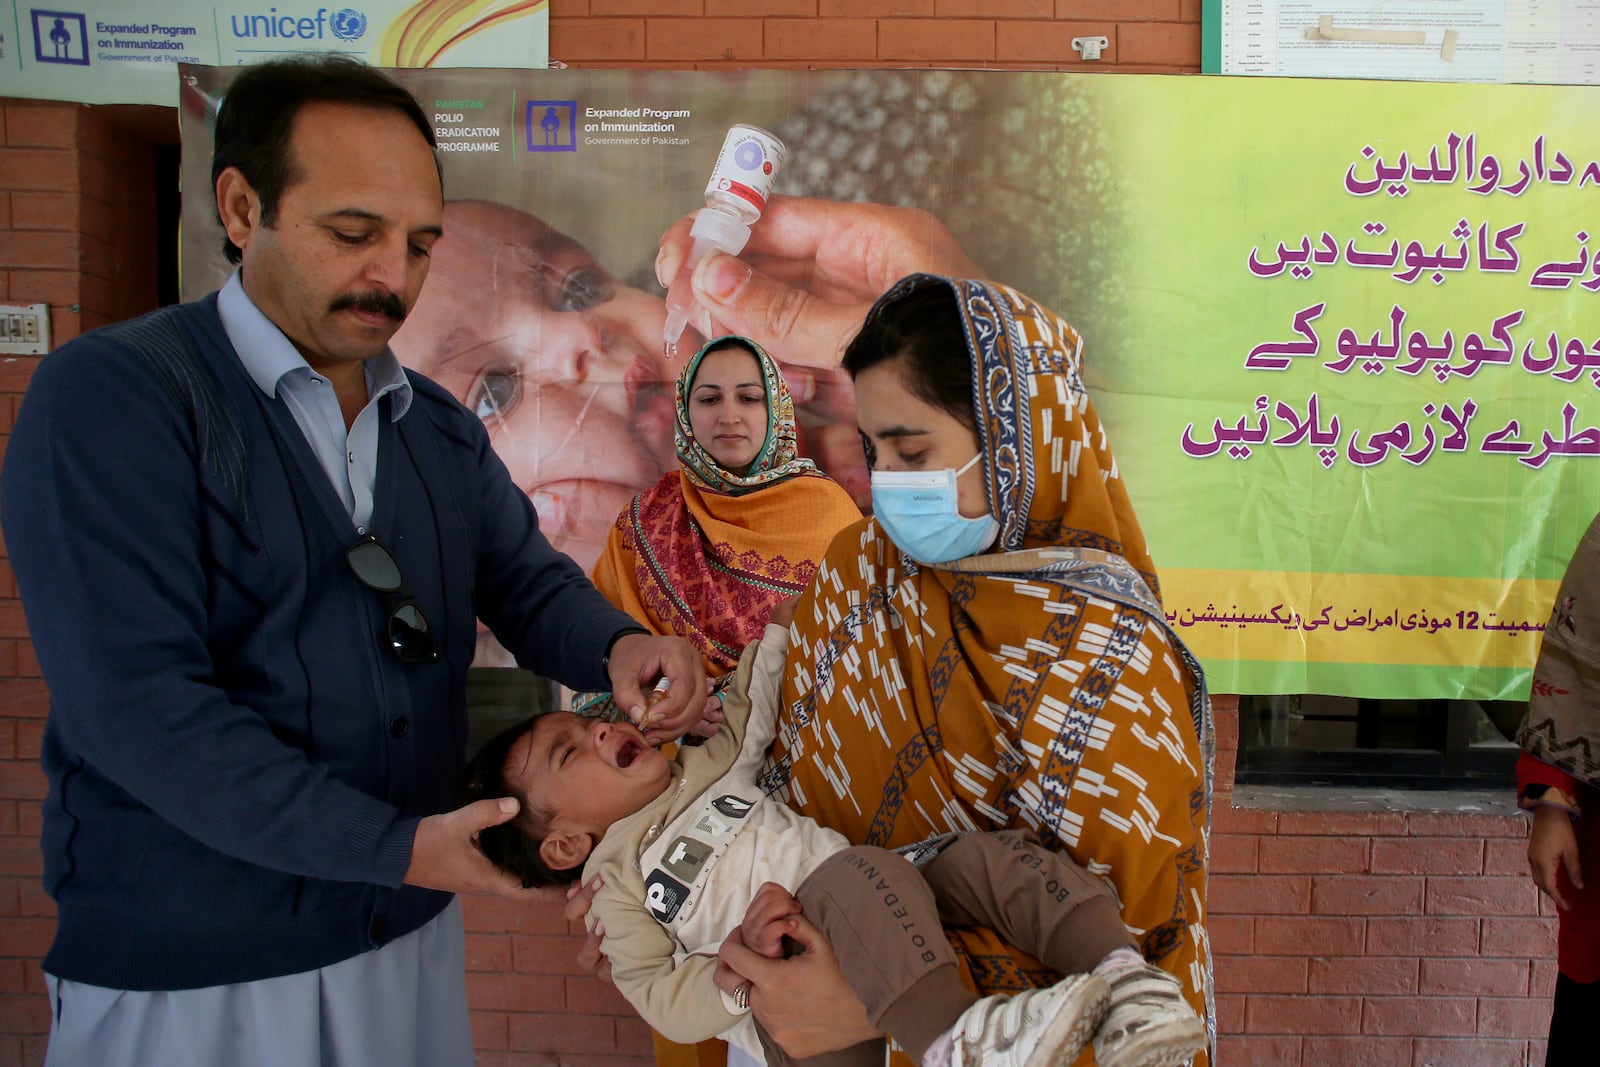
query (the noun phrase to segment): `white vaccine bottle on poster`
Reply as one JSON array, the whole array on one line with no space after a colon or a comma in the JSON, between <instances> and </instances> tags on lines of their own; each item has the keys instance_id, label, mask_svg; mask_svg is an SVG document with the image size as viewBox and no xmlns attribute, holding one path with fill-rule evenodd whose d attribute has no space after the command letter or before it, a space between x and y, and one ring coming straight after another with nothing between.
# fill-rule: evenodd
<instances>
[{"instance_id":1,"label":"white vaccine bottle on poster","mask_svg":"<svg viewBox=\"0 0 1600 1067\"><path fill-rule=\"evenodd\" d=\"M736 256L747 243L752 225L760 218L785 155L785 145L771 133L754 125L738 124L729 129L704 192L705 206L698 211L691 228L692 248L669 288L665 302L668 310L664 333L664 351L670 356L676 354L677 342L696 309L690 279L696 266L712 248Z\"/></svg>"}]
</instances>

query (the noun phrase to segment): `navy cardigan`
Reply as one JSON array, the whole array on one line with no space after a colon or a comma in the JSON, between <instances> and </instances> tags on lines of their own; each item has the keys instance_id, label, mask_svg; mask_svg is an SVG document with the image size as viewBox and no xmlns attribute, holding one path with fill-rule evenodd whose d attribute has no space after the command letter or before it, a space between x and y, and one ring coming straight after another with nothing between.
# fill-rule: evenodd
<instances>
[{"instance_id":1,"label":"navy cardigan","mask_svg":"<svg viewBox=\"0 0 1600 1067\"><path fill-rule=\"evenodd\" d=\"M45 882L60 915L45 970L64 978L122 989L177 989L244 981L313 969L366 951L418 928L445 907L449 895L401 885L419 818L454 808L467 736L465 681L480 617L522 665L581 691L608 688L601 660L611 638L638 625L608 604L573 563L540 535L533 509L492 450L482 424L435 383L411 373L415 402L399 422L382 417L371 531L389 545L442 646L438 663L406 665L387 647L384 597L357 582L343 556L358 535L290 413L252 383L227 340L212 297L78 337L42 361L29 386L6 453L0 503L5 539L52 702L42 752L50 788L44 811Z\"/></svg>"}]
</instances>

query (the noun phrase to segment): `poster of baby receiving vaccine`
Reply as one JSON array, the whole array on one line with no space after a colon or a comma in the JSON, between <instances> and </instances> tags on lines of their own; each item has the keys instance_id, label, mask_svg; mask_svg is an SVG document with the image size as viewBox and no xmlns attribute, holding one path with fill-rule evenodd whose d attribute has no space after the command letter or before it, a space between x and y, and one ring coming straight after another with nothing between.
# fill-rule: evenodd
<instances>
[{"instance_id":1,"label":"poster of baby receiving vaccine","mask_svg":"<svg viewBox=\"0 0 1600 1067\"><path fill-rule=\"evenodd\" d=\"M701 337L738 319L781 360L800 415L802 449L866 505L870 503L849 382L835 368L843 342L890 278L913 270L974 273L1018 288L1071 321L1084 336L1083 375L1157 563L1168 620L1205 664L1213 692L1495 698L1523 693L1559 576L1600 501L1600 133L1597 88L946 71L768 72L454 70L397 71L437 126L447 206L429 280L393 346L404 362L441 382L481 418L553 542L589 567L628 500L673 467L673 380ZM704 280L726 304L691 308L675 353L663 340L670 311L657 257L684 234L734 126L766 130L783 148L766 207L738 257ZM218 287L228 275L209 197L209 124L231 71L185 67L183 280L186 299Z\"/></svg>"}]
</instances>

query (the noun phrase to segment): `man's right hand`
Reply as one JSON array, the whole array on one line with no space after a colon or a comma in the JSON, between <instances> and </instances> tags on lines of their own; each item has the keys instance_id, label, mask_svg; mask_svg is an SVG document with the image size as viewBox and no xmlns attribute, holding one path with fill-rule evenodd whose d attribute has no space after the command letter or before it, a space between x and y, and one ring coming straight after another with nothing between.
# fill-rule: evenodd
<instances>
[{"instance_id":1,"label":"man's right hand","mask_svg":"<svg viewBox=\"0 0 1600 1067\"><path fill-rule=\"evenodd\" d=\"M411 861L404 879L405 884L460 894L506 896L530 900L551 899L548 891L523 888L518 878L489 861L476 846L476 838L480 830L506 822L516 815L520 804L513 798L479 800L447 813L425 817L419 822L413 844Z\"/></svg>"}]
</instances>

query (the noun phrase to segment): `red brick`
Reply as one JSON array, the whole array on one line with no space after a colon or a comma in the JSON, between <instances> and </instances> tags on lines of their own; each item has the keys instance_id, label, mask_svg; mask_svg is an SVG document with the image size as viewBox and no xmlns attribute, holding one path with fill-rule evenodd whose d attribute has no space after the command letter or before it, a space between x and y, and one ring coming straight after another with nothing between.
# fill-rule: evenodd
<instances>
[{"instance_id":1,"label":"red brick","mask_svg":"<svg viewBox=\"0 0 1600 1067\"><path fill-rule=\"evenodd\" d=\"M697 16L703 15L703 0L589 0L589 14L593 16L638 16L661 15Z\"/></svg>"},{"instance_id":2,"label":"red brick","mask_svg":"<svg viewBox=\"0 0 1600 1067\"><path fill-rule=\"evenodd\" d=\"M551 56L568 62L590 60L643 60L645 56L645 22L638 19L602 19L568 18L551 20L549 27L549 50Z\"/></svg>"},{"instance_id":3,"label":"red brick","mask_svg":"<svg viewBox=\"0 0 1600 1067\"><path fill-rule=\"evenodd\" d=\"M1166 21L1179 21L1179 0L1118 0L1112 10L1117 21L1124 22L1161 20ZM1104 17L1109 13L1105 4L1089 0L1055 0L1055 17L1063 19Z\"/></svg>"},{"instance_id":4,"label":"red brick","mask_svg":"<svg viewBox=\"0 0 1600 1067\"><path fill-rule=\"evenodd\" d=\"M529 903L525 901L484 897L463 897L464 927L469 932L491 933L504 932L550 934L566 934L570 928L563 916L563 905L554 901Z\"/></svg>"},{"instance_id":5,"label":"red brick","mask_svg":"<svg viewBox=\"0 0 1600 1067\"><path fill-rule=\"evenodd\" d=\"M704 14L708 16L759 17L816 17L818 7L817 0L705 0Z\"/></svg>"},{"instance_id":6,"label":"red brick","mask_svg":"<svg viewBox=\"0 0 1600 1067\"><path fill-rule=\"evenodd\" d=\"M1077 63L1082 57L1070 46L1073 38L1086 36L1106 36L1109 42L1099 62L1110 64L1116 62L1117 25L1113 22L1047 22L1003 21L996 24L996 57L1001 59L1046 62Z\"/></svg>"},{"instance_id":7,"label":"red brick","mask_svg":"<svg viewBox=\"0 0 1600 1067\"><path fill-rule=\"evenodd\" d=\"M935 0L819 0L817 12L820 17L888 17L930 16L935 14Z\"/></svg>"},{"instance_id":8,"label":"red brick","mask_svg":"<svg viewBox=\"0 0 1600 1067\"><path fill-rule=\"evenodd\" d=\"M32 761L38 760L41 756L44 723L39 721L20 721L15 724L16 736L15 742L17 758Z\"/></svg>"},{"instance_id":9,"label":"red brick","mask_svg":"<svg viewBox=\"0 0 1600 1067\"><path fill-rule=\"evenodd\" d=\"M1213 830L1214 834L1258 835L1269 836L1278 833L1279 812L1271 810L1236 806L1227 799L1219 797L1213 809Z\"/></svg>"},{"instance_id":10,"label":"red brick","mask_svg":"<svg viewBox=\"0 0 1600 1067\"><path fill-rule=\"evenodd\" d=\"M1280 813L1277 832L1282 835L1334 836L1340 837L1391 836L1404 834L1406 829L1405 813L1395 812L1287 811Z\"/></svg>"},{"instance_id":11,"label":"red brick","mask_svg":"<svg viewBox=\"0 0 1600 1067\"><path fill-rule=\"evenodd\" d=\"M0 836L20 836L19 801L0 801Z\"/></svg>"},{"instance_id":12,"label":"red brick","mask_svg":"<svg viewBox=\"0 0 1600 1067\"><path fill-rule=\"evenodd\" d=\"M1358 956L1362 954L1368 920L1354 917L1324 918L1286 916L1279 918L1264 918L1257 922L1255 933L1255 953L1263 955L1283 955Z\"/></svg>"},{"instance_id":13,"label":"red brick","mask_svg":"<svg viewBox=\"0 0 1600 1067\"><path fill-rule=\"evenodd\" d=\"M79 188L77 161L71 152L54 149L26 148L0 148L0 187L13 191L22 190L75 191Z\"/></svg>"},{"instance_id":14,"label":"red brick","mask_svg":"<svg viewBox=\"0 0 1600 1067\"><path fill-rule=\"evenodd\" d=\"M58 270L77 270L79 266L81 239L77 233L33 231L12 231L0 245L0 265L16 268L38 268Z\"/></svg>"},{"instance_id":15,"label":"red brick","mask_svg":"<svg viewBox=\"0 0 1600 1067\"><path fill-rule=\"evenodd\" d=\"M884 19L878 25L878 56L884 60L969 62L996 59L996 33L995 22L978 20Z\"/></svg>"},{"instance_id":16,"label":"red brick","mask_svg":"<svg viewBox=\"0 0 1600 1067\"><path fill-rule=\"evenodd\" d=\"M653 1044L651 1030L638 1018L619 1018L615 1021L617 1052L623 1055L629 1054L649 1056L653 1056Z\"/></svg>"},{"instance_id":17,"label":"red brick","mask_svg":"<svg viewBox=\"0 0 1600 1067\"><path fill-rule=\"evenodd\" d=\"M1297 1067L1306 1062L1302 1058L1302 1039L1298 1037L1274 1036L1248 1036L1230 1032L1219 1032L1216 1063L1243 1066L1259 1065L1277 1067Z\"/></svg>"},{"instance_id":18,"label":"red brick","mask_svg":"<svg viewBox=\"0 0 1600 1067\"><path fill-rule=\"evenodd\" d=\"M1529 871L1526 839L1491 839L1484 841L1484 859L1482 873L1489 875L1527 876Z\"/></svg>"},{"instance_id":19,"label":"red brick","mask_svg":"<svg viewBox=\"0 0 1600 1067\"><path fill-rule=\"evenodd\" d=\"M0 995L0 1032L15 1034L43 1033L48 1031L50 1023L49 1002L46 998L20 994L16 995Z\"/></svg>"},{"instance_id":20,"label":"red brick","mask_svg":"<svg viewBox=\"0 0 1600 1067\"><path fill-rule=\"evenodd\" d=\"M1416 877L1374 876L1331 876L1317 876L1312 879L1311 913L1333 915L1377 915L1384 916L1421 914L1424 893L1424 879Z\"/></svg>"},{"instance_id":21,"label":"red brick","mask_svg":"<svg viewBox=\"0 0 1600 1067\"><path fill-rule=\"evenodd\" d=\"M1472 998L1452 998L1409 996L1392 998L1370 998L1366 1000L1362 1014L1360 1033L1399 1036L1453 1036L1474 1034L1476 1027L1476 1001Z\"/></svg>"},{"instance_id":22,"label":"red brick","mask_svg":"<svg viewBox=\"0 0 1600 1067\"><path fill-rule=\"evenodd\" d=\"M1527 818L1515 813L1504 815L1474 815L1451 813L1435 813L1415 812L1408 815L1408 835L1419 837L1455 837L1481 840L1492 837L1527 837Z\"/></svg>"},{"instance_id":23,"label":"red brick","mask_svg":"<svg viewBox=\"0 0 1600 1067\"><path fill-rule=\"evenodd\" d=\"M1308 992L1315 994L1399 995L1416 993L1418 989L1418 962L1415 958L1393 957L1367 957L1363 958L1314 958L1309 961Z\"/></svg>"},{"instance_id":24,"label":"red brick","mask_svg":"<svg viewBox=\"0 0 1600 1067\"><path fill-rule=\"evenodd\" d=\"M16 192L11 194L11 226L18 230L55 230L76 231L79 221L79 198L73 194L46 192Z\"/></svg>"},{"instance_id":25,"label":"red brick","mask_svg":"<svg viewBox=\"0 0 1600 1067\"><path fill-rule=\"evenodd\" d=\"M17 600L0 601L0 637L9 638L25 638L29 635L21 603Z\"/></svg>"},{"instance_id":26,"label":"red brick","mask_svg":"<svg viewBox=\"0 0 1600 1067\"><path fill-rule=\"evenodd\" d=\"M57 104L41 104L37 105L10 103L5 106L5 145L69 149L74 147L77 128L77 106Z\"/></svg>"},{"instance_id":27,"label":"red brick","mask_svg":"<svg viewBox=\"0 0 1600 1067\"><path fill-rule=\"evenodd\" d=\"M1536 999L1548 1001L1553 997L1558 971L1554 956L1554 949L1551 950L1551 958L1532 960L1529 995Z\"/></svg>"},{"instance_id":28,"label":"red brick","mask_svg":"<svg viewBox=\"0 0 1600 1067\"><path fill-rule=\"evenodd\" d=\"M1199 23L1202 18L1202 0L1180 0L1180 12L1179 17L1180 21Z\"/></svg>"},{"instance_id":29,"label":"red brick","mask_svg":"<svg viewBox=\"0 0 1600 1067\"><path fill-rule=\"evenodd\" d=\"M765 58L773 59L840 60L854 59L871 60L877 55L877 23L870 19L814 19L772 19L767 21L765 32Z\"/></svg>"},{"instance_id":30,"label":"red brick","mask_svg":"<svg viewBox=\"0 0 1600 1067\"><path fill-rule=\"evenodd\" d=\"M1538 891L1529 878L1479 876L1474 878L1431 877L1427 880L1426 913L1432 915L1514 915L1531 916L1536 914Z\"/></svg>"},{"instance_id":31,"label":"red brick","mask_svg":"<svg viewBox=\"0 0 1600 1067\"><path fill-rule=\"evenodd\" d=\"M1258 838L1251 836L1227 835L1213 835L1209 856L1209 870L1212 874L1227 873L1255 873L1258 867L1257 852Z\"/></svg>"},{"instance_id":32,"label":"red brick","mask_svg":"<svg viewBox=\"0 0 1600 1067\"><path fill-rule=\"evenodd\" d=\"M1452 959L1424 958L1421 962L1421 976L1419 990L1423 995L1477 995L1489 993L1507 997L1526 996L1528 989L1530 967L1528 962L1519 960Z\"/></svg>"},{"instance_id":33,"label":"red brick","mask_svg":"<svg viewBox=\"0 0 1600 1067\"><path fill-rule=\"evenodd\" d=\"M1357 997L1252 995L1247 999L1244 1029L1246 1033L1272 1034L1292 1030L1304 1035L1361 1033L1361 999Z\"/></svg>"},{"instance_id":34,"label":"red brick","mask_svg":"<svg viewBox=\"0 0 1600 1067\"><path fill-rule=\"evenodd\" d=\"M1214 960L1216 987L1219 992L1252 994L1256 993L1293 994L1307 992L1308 960L1282 956L1259 956L1237 957L1218 955Z\"/></svg>"},{"instance_id":35,"label":"red brick","mask_svg":"<svg viewBox=\"0 0 1600 1067\"><path fill-rule=\"evenodd\" d=\"M31 760L26 763L0 763L0 796L17 800L43 800L46 791L45 770Z\"/></svg>"},{"instance_id":36,"label":"red brick","mask_svg":"<svg viewBox=\"0 0 1600 1067\"><path fill-rule=\"evenodd\" d=\"M585 1053L608 1054L618 1051L615 1021L613 1017L564 1014L535 1015L513 1014L508 1019L510 1049L520 1051L537 1051L559 1053ZM567 1062L567 1056L562 1056L562 1063Z\"/></svg>"},{"instance_id":37,"label":"red brick","mask_svg":"<svg viewBox=\"0 0 1600 1067\"><path fill-rule=\"evenodd\" d=\"M565 1010L583 1014L632 1016L635 1010L612 983L590 978L565 978Z\"/></svg>"},{"instance_id":38,"label":"red brick","mask_svg":"<svg viewBox=\"0 0 1600 1067\"><path fill-rule=\"evenodd\" d=\"M1120 57L1130 62L1163 63L1198 63L1200 59L1200 25L1152 22L1148 23L1119 23L1115 43Z\"/></svg>"},{"instance_id":39,"label":"red brick","mask_svg":"<svg viewBox=\"0 0 1600 1067\"><path fill-rule=\"evenodd\" d=\"M1303 915L1309 911L1311 878L1302 876L1214 875L1209 878L1209 900L1212 913L1252 915L1276 914Z\"/></svg>"},{"instance_id":40,"label":"red brick","mask_svg":"<svg viewBox=\"0 0 1600 1067\"><path fill-rule=\"evenodd\" d=\"M1548 1034L1552 1006L1550 1000L1525 998L1517 999L1484 996L1478 1002L1477 1025L1476 1033L1485 1037L1528 1038L1543 1037ZM1481 992L1501 992L1498 990L1486 989Z\"/></svg>"},{"instance_id":41,"label":"red brick","mask_svg":"<svg viewBox=\"0 0 1600 1067\"><path fill-rule=\"evenodd\" d=\"M20 836L37 839L42 832L42 809L40 805L32 802L19 802L17 806L18 832Z\"/></svg>"},{"instance_id":42,"label":"red brick","mask_svg":"<svg viewBox=\"0 0 1600 1067\"><path fill-rule=\"evenodd\" d=\"M940 18L981 18L1008 19L1012 18L1049 19L1056 17L1055 0L935 0L934 15Z\"/></svg>"},{"instance_id":43,"label":"red brick","mask_svg":"<svg viewBox=\"0 0 1600 1067\"><path fill-rule=\"evenodd\" d=\"M0 877L0 915L15 916L38 917L30 913L24 913L22 906L22 885L23 881L36 882L33 878Z\"/></svg>"},{"instance_id":44,"label":"red brick","mask_svg":"<svg viewBox=\"0 0 1600 1067\"><path fill-rule=\"evenodd\" d=\"M1410 1067L1412 1043L1409 1038L1343 1037L1324 1036L1306 1039L1303 1061L1309 1067Z\"/></svg>"},{"instance_id":45,"label":"red brick","mask_svg":"<svg viewBox=\"0 0 1600 1067\"><path fill-rule=\"evenodd\" d=\"M44 717L48 708L48 693L42 679L0 678L0 713L10 716ZM14 649L17 643L10 642Z\"/></svg>"},{"instance_id":46,"label":"red brick","mask_svg":"<svg viewBox=\"0 0 1600 1067\"><path fill-rule=\"evenodd\" d=\"M1414 1042L1414 1067L1522 1067L1526 1064L1543 1064L1542 1053L1537 1059L1528 1057L1526 1040L1490 1041L1479 1038L1456 1040L1438 1038L1420 1038Z\"/></svg>"},{"instance_id":47,"label":"red brick","mask_svg":"<svg viewBox=\"0 0 1600 1067\"><path fill-rule=\"evenodd\" d=\"M465 969L470 972L504 972L511 970L511 944L508 937L501 935L468 934L465 939Z\"/></svg>"},{"instance_id":48,"label":"red brick","mask_svg":"<svg viewBox=\"0 0 1600 1067\"><path fill-rule=\"evenodd\" d=\"M508 1017L505 1013L471 1010L470 1020L475 1050L506 1050L509 1046ZM477 1062L482 1062L480 1057Z\"/></svg>"},{"instance_id":49,"label":"red brick","mask_svg":"<svg viewBox=\"0 0 1600 1067\"><path fill-rule=\"evenodd\" d=\"M579 968L576 957L583 939L571 936L545 937L519 935L512 938L513 970L531 974L575 976L588 974Z\"/></svg>"},{"instance_id":50,"label":"red brick","mask_svg":"<svg viewBox=\"0 0 1600 1067\"><path fill-rule=\"evenodd\" d=\"M26 992L25 970L29 964L21 959L0 960L0 993L14 994Z\"/></svg>"},{"instance_id":51,"label":"red brick","mask_svg":"<svg viewBox=\"0 0 1600 1067\"><path fill-rule=\"evenodd\" d=\"M1280 835L1260 839L1258 866L1261 873L1364 873L1368 868L1368 856L1371 842L1364 838L1304 837Z\"/></svg>"},{"instance_id":52,"label":"red brick","mask_svg":"<svg viewBox=\"0 0 1600 1067\"><path fill-rule=\"evenodd\" d=\"M474 1008L493 1011L535 1010L558 1014L564 1010L564 986L561 978L554 976L518 974L490 974L473 972L466 975L469 1002Z\"/></svg>"},{"instance_id":53,"label":"red brick","mask_svg":"<svg viewBox=\"0 0 1600 1067\"><path fill-rule=\"evenodd\" d=\"M54 934L55 924L54 919L28 918L8 918L0 922L0 956L11 957L42 958L49 946ZM11 871L18 870L14 866L3 864L0 869Z\"/></svg>"},{"instance_id":54,"label":"red brick","mask_svg":"<svg viewBox=\"0 0 1600 1067\"><path fill-rule=\"evenodd\" d=\"M0 720L0 761L15 761L17 756L16 724L12 721Z\"/></svg>"},{"instance_id":55,"label":"red brick","mask_svg":"<svg viewBox=\"0 0 1600 1067\"><path fill-rule=\"evenodd\" d=\"M1482 840L1438 838L1412 839L1379 839L1374 841L1370 869L1372 874L1482 874L1484 849Z\"/></svg>"},{"instance_id":56,"label":"red brick","mask_svg":"<svg viewBox=\"0 0 1600 1067\"><path fill-rule=\"evenodd\" d=\"M1475 919L1463 918L1375 917L1367 919L1366 954L1377 956L1423 955L1434 957L1476 956L1478 949L1478 924Z\"/></svg>"},{"instance_id":57,"label":"red brick","mask_svg":"<svg viewBox=\"0 0 1600 1067\"><path fill-rule=\"evenodd\" d=\"M645 54L648 59L671 59L686 60L715 59L752 62L761 59L763 47L762 26L760 22L733 18L713 19L704 17L693 19L650 19L646 21Z\"/></svg>"},{"instance_id":58,"label":"red brick","mask_svg":"<svg viewBox=\"0 0 1600 1067\"><path fill-rule=\"evenodd\" d=\"M0 872L16 875L39 875L43 869L43 859L37 839L21 837L0 837ZM11 954L0 952L0 956Z\"/></svg>"},{"instance_id":59,"label":"red brick","mask_svg":"<svg viewBox=\"0 0 1600 1067\"><path fill-rule=\"evenodd\" d=\"M17 910L19 915L30 918L54 918L56 914L55 902L49 897L39 879L30 877L14 879L17 892Z\"/></svg>"},{"instance_id":60,"label":"red brick","mask_svg":"<svg viewBox=\"0 0 1600 1067\"><path fill-rule=\"evenodd\" d=\"M79 275L74 271L54 271L35 269L15 270L10 274L9 299L17 303L44 303L56 306L69 305L78 301L80 289Z\"/></svg>"},{"instance_id":61,"label":"red brick","mask_svg":"<svg viewBox=\"0 0 1600 1067\"><path fill-rule=\"evenodd\" d=\"M1216 1028L1219 1033L1239 1033L1244 1029L1245 1007L1249 998L1243 995L1229 995L1222 992L1215 995Z\"/></svg>"},{"instance_id":62,"label":"red brick","mask_svg":"<svg viewBox=\"0 0 1600 1067\"><path fill-rule=\"evenodd\" d=\"M31 641L15 643L16 657L16 678L42 678L43 673ZM12 712L17 715L22 712ZM22 362L36 362L30 360ZM5 377L0 373L0 378Z\"/></svg>"},{"instance_id":63,"label":"red brick","mask_svg":"<svg viewBox=\"0 0 1600 1067\"><path fill-rule=\"evenodd\" d=\"M1245 955L1253 951L1255 919L1247 916L1209 916L1205 924L1214 950L1217 954Z\"/></svg>"}]
</instances>

